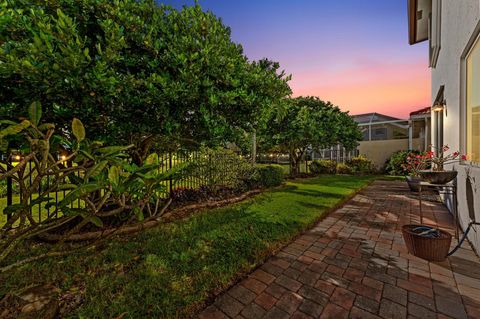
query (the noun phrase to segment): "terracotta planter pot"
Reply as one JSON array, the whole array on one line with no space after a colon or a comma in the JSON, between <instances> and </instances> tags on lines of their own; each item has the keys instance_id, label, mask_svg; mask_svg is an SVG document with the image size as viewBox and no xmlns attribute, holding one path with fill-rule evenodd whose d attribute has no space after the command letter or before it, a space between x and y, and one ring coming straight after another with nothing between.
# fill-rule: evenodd
<instances>
[{"instance_id":1,"label":"terracotta planter pot","mask_svg":"<svg viewBox=\"0 0 480 319\"><path fill-rule=\"evenodd\" d=\"M439 237L434 238L421 236L412 230L418 227L425 226L423 225L410 225L412 224L402 226L402 234L408 250L412 254L428 261L441 261L445 260L449 251L452 238L452 235L442 230L438 229Z\"/></svg>"},{"instance_id":2,"label":"terracotta planter pot","mask_svg":"<svg viewBox=\"0 0 480 319\"><path fill-rule=\"evenodd\" d=\"M445 184L455 179L458 173L457 171L420 171L419 173L423 181L429 182L433 184Z\"/></svg>"},{"instance_id":3,"label":"terracotta planter pot","mask_svg":"<svg viewBox=\"0 0 480 319\"><path fill-rule=\"evenodd\" d=\"M419 177L415 176L406 176L406 180L409 187L411 191L415 192L419 192L419 188L418 184L423 180Z\"/></svg>"}]
</instances>

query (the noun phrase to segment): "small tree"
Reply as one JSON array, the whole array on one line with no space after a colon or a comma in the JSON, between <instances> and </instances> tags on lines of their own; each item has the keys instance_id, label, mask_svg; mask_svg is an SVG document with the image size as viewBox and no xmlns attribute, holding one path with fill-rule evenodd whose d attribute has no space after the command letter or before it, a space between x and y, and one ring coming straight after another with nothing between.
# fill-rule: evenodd
<instances>
[{"instance_id":1,"label":"small tree","mask_svg":"<svg viewBox=\"0 0 480 319\"><path fill-rule=\"evenodd\" d=\"M291 172L294 175L299 173L299 163L308 148L318 149L325 148L340 144L349 149L354 148L362 137L357 125L350 116L329 102L325 102L316 97L299 97L286 100L285 108L277 108L269 114L268 120L262 132L263 147L270 148L277 146L283 151L288 152L290 156Z\"/></svg>"}]
</instances>

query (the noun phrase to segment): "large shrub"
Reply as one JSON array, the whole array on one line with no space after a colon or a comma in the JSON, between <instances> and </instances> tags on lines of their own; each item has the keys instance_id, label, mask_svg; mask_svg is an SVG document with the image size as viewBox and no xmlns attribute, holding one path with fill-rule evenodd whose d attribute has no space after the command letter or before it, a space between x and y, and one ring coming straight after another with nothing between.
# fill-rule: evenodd
<instances>
[{"instance_id":1,"label":"large shrub","mask_svg":"<svg viewBox=\"0 0 480 319\"><path fill-rule=\"evenodd\" d=\"M278 186L282 184L284 180L284 175L285 175L283 167L279 165L267 165L263 166L256 167L256 178L260 187L271 187Z\"/></svg>"},{"instance_id":2,"label":"large shrub","mask_svg":"<svg viewBox=\"0 0 480 319\"><path fill-rule=\"evenodd\" d=\"M405 151L399 151L391 155L391 157L386 161L385 168L385 173L395 176L403 176L410 175L411 173L408 168L408 157L414 157L422 152L415 150L407 150Z\"/></svg>"},{"instance_id":3,"label":"large shrub","mask_svg":"<svg viewBox=\"0 0 480 319\"><path fill-rule=\"evenodd\" d=\"M347 161L346 164L350 167L353 174L359 174L363 175L375 173L375 166L371 160L362 155L356 157L354 157Z\"/></svg>"},{"instance_id":4,"label":"large shrub","mask_svg":"<svg viewBox=\"0 0 480 319\"><path fill-rule=\"evenodd\" d=\"M217 191L221 188L228 188L238 190L243 190L251 188L254 181L255 169L252 164L231 150L225 149L217 149L203 148L200 152L198 158L194 159L190 167L191 173L201 185L210 189L210 191Z\"/></svg>"},{"instance_id":5,"label":"large shrub","mask_svg":"<svg viewBox=\"0 0 480 319\"><path fill-rule=\"evenodd\" d=\"M330 160L314 160L311 164L310 162L309 168L310 172L314 174L335 174L337 165L336 161Z\"/></svg>"},{"instance_id":6,"label":"large shrub","mask_svg":"<svg viewBox=\"0 0 480 319\"><path fill-rule=\"evenodd\" d=\"M135 145L129 151L138 164L144 160L155 143L159 143L159 136L168 138L168 146L172 146L172 140L207 143L217 145L226 140L232 140L231 135L239 129L251 130L259 115L290 93L288 83L289 77L279 70L279 64L267 60L249 61L240 45L232 41L230 28L211 12L204 12L198 4L177 9L159 4L152 0L57 0L53 1L35 0L0 0L0 97L0 116L15 119L27 115L27 105L34 101L41 101L44 111L44 119L61 127L67 127L74 117L82 120L91 138L108 142Z\"/></svg>"}]
</instances>

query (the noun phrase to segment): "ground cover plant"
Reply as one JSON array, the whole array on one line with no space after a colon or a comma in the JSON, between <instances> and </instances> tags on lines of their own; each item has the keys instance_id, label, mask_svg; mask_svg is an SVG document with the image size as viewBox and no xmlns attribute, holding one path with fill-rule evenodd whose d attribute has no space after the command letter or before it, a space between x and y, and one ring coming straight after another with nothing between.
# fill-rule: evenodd
<instances>
[{"instance_id":1,"label":"ground cover plant","mask_svg":"<svg viewBox=\"0 0 480 319\"><path fill-rule=\"evenodd\" d=\"M212 294L225 288L239 276L256 267L267 256L303 230L311 225L330 209L370 181L372 177L362 176L331 176L326 175L316 178L290 181L282 188L269 191L246 202L204 212L187 219L169 223L133 236L115 238L97 250L59 258L49 258L22 266L7 274L0 274L0 296L20 290L33 284L50 283L60 288L60 299L65 300L65 295L79 295L82 302L66 309L69 313L62 313L63 317L108 318L120 316L127 318L159 317L164 318L185 318L199 310ZM11 262L29 255L29 249L23 245ZM35 250L43 247L30 247Z\"/></svg>"}]
</instances>

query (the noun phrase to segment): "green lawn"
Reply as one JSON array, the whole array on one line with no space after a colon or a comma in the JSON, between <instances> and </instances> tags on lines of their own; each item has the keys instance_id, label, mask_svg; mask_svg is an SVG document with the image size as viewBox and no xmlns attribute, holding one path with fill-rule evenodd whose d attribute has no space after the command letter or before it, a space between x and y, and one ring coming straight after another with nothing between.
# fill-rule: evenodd
<instances>
[{"instance_id":1,"label":"green lawn","mask_svg":"<svg viewBox=\"0 0 480 319\"><path fill-rule=\"evenodd\" d=\"M278 164L274 163L270 164L261 163L255 165L259 166L278 165L282 167L286 176L290 174L290 164L286 163L280 163ZM307 164L306 166L305 162L301 162L300 167L300 173L308 173L307 168ZM309 161L308 166L310 163Z\"/></svg>"},{"instance_id":2,"label":"green lawn","mask_svg":"<svg viewBox=\"0 0 480 319\"><path fill-rule=\"evenodd\" d=\"M84 291L82 304L70 317L97 318L111 318L124 314L124 318L143 318L150 317L185 318L201 308L209 297L227 287L234 281L260 264L271 252L275 251L316 221L326 212L373 179L369 177L347 176L322 176L317 178L288 182L285 187L267 192L243 203L204 212L188 219L164 225L136 235L112 240L103 250L93 253L46 260L22 267L13 273L0 275L0 298L11 290L16 291L33 284L52 283L62 290Z\"/></svg>"}]
</instances>

